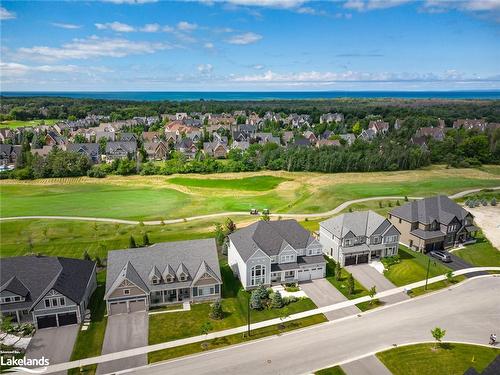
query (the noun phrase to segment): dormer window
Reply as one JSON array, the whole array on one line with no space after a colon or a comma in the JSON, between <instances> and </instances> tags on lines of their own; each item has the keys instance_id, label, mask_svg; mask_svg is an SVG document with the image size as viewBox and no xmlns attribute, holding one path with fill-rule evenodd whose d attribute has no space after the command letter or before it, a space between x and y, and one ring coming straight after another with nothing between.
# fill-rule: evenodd
<instances>
[{"instance_id":1,"label":"dormer window","mask_svg":"<svg viewBox=\"0 0 500 375\"><path fill-rule=\"evenodd\" d=\"M168 275L165 280L168 284L169 283L173 282L174 279L173 278L171 275Z\"/></svg>"},{"instance_id":2,"label":"dormer window","mask_svg":"<svg viewBox=\"0 0 500 375\"><path fill-rule=\"evenodd\" d=\"M182 273L179 278L180 281L185 281L187 279L186 275Z\"/></svg>"},{"instance_id":3,"label":"dormer window","mask_svg":"<svg viewBox=\"0 0 500 375\"><path fill-rule=\"evenodd\" d=\"M156 285L160 283L160 279L159 278L155 276L156 277L153 277L151 281L152 281L152 284Z\"/></svg>"}]
</instances>

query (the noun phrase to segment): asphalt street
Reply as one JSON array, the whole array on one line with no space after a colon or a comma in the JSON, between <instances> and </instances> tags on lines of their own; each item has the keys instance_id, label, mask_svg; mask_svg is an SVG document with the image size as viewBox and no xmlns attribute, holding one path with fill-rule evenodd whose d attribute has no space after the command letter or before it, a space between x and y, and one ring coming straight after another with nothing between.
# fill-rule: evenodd
<instances>
[{"instance_id":1,"label":"asphalt street","mask_svg":"<svg viewBox=\"0 0 500 375\"><path fill-rule=\"evenodd\" d=\"M219 350L186 357L132 371L137 374L174 374L178 375L236 373L240 375L251 374L303 374L342 362L347 362L367 354L383 350L394 345L432 340L430 330L437 326L447 330L445 340L470 342L486 344L490 333L500 330L500 276L474 279L456 288L448 289L420 298L381 308L359 317L355 316L282 335Z\"/></svg>"}]
</instances>

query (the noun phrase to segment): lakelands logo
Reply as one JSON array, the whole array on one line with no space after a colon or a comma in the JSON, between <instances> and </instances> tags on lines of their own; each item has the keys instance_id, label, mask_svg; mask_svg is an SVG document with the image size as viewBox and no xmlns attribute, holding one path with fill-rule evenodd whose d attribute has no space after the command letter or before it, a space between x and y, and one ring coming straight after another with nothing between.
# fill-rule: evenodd
<instances>
[{"instance_id":1,"label":"lakelands logo","mask_svg":"<svg viewBox=\"0 0 500 375\"><path fill-rule=\"evenodd\" d=\"M0 356L0 361L2 366L10 367L4 372L16 372L36 374L41 374L47 371L47 366L49 366L49 359L43 356L37 359L25 358L27 357L20 358L16 358ZM26 366L32 367L36 367L35 369L31 369Z\"/></svg>"}]
</instances>

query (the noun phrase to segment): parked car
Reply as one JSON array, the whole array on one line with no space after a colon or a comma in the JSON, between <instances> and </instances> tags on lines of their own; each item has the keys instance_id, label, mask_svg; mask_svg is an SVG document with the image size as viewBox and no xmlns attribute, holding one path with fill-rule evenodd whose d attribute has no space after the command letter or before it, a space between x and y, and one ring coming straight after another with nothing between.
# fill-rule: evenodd
<instances>
[{"instance_id":1,"label":"parked car","mask_svg":"<svg viewBox=\"0 0 500 375\"><path fill-rule=\"evenodd\" d=\"M250 212L251 215L258 215L258 213L259 213L257 209L251 209Z\"/></svg>"},{"instance_id":2,"label":"parked car","mask_svg":"<svg viewBox=\"0 0 500 375\"><path fill-rule=\"evenodd\" d=\"M452 261L450 256L448 253L441 251L431 251L429 254L433 257L434 257L446 263L448 263Z\"/></svg>"},{"instance_id":3,"label":"parked car","mask_svg":"<svg viewBox=\"0 0 500 375\"><path fill-rule=\"evenodd\" d=\"M270 213L269 209L265 208L267 209L264 209L262 213L264 214L262 215L269 215Z\"/></svg>"}]
</instances>

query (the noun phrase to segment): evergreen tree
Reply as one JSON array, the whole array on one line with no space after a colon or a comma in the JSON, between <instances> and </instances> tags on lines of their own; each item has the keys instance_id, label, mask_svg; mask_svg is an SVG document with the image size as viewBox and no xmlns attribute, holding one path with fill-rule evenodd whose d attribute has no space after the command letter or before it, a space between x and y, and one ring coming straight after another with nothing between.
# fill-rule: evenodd
<instances>
[{"instance_id":1,"label":"evergreen tree","mask_svg":"<svg viewBox=\"0 0 500 375\"><path fill-rule=\"evenodd\" d=\"M258 290L254 290L251 292L250 301L250 307L255 310L258 310L262 309L262 303Z\"/></svg>"},{"instance_id":2,"label":"evergreen tree","mask_svg":"<svg viewBox=\"0 0 500 375\"><path fill-rule=\"evenodd\" d=\"M341 269L340 262L337 261L335 265L335 279L338 281L340 281L341 277Z\"/></svg>"},{"instance_id":3,"label":"evergreen tree","mask_svg":"<svg viewBox=\"0 0 500 375\"><path fill-rule=\"evenodd\" d=\"M143 235L143 245L145 246L149 246L150 244L149 238L147 233L146 231Z\"/></svg>"},{"instance_id":4,"label":"evergreen tree","mask_svg":"<svg viewBox=\"0 0 500 375\"><path fill-rule=\"evenodd\" d=\"M91 260L91 258L87 250L85 250L82 257L85 260Z\"/></svg>"},{"instance_id":5,"label":"evergreen tree","mask_svg":"<svg viewBox=\"0 0 500 375\"><path fill-rule=\"evenodd\" d=\"M352 274L349 274L347 281L348 294L351 295L354 293L355 286L354 279Z\"/></svg>"},{"instance_id":6,"label":"evergreen tree","mask_svg":"<svg viewBox=\"0 0 500 375\"><path fill-rule=\"evenodd\" d=\"M222 306L220 302L220 300L217 300L211 305L210 318L214 319L219 320L223 319L223 311Z\"/></svg>"},{"instance_id":7,"label":"evergreen tree","mask_svg":"<svg viewBox=\"0 0 500 375\"><path fill-rule=\"evenodd\" d=\"M279 291L277 291L272 294L271 295L271 306L274 308L280 308L283 306L283 302L281 294Z\"/></svg>"}]
</instances>

